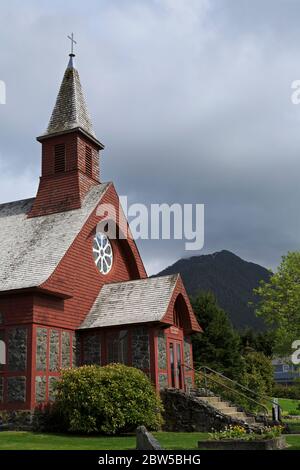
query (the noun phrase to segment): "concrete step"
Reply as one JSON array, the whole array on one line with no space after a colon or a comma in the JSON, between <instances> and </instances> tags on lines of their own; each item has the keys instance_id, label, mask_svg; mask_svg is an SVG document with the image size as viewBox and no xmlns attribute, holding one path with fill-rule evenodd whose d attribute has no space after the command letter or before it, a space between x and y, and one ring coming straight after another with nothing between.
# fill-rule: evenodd
<instances>
[{"instance_id":1,"label":"concrete step","mask_svg":"<svg viewBox=\"0 0 300 470\"><path fill-rule=\"evenodd\" d=\"M249 417L243 412L238 411L237 407L230 404L229 402L221 400L220 397L215 396L211 397L200 397L200 396L196 398L198 398L206 402L217 409L221 412L227 415L240 420L244 421L248 424L255 424L256 422L254 417Z\"/></svg>"},{"instance_id":2,"label":"concrete step","mask_svg":"<svg viewBox=\"0 0 300 470\"><path fill-rule=\"evenodd\" d=\"M197 398L206 402L223 413L227 415L245 422L248 424L255 424L256 422L254 417L250 417L248 416L243 412L238 411L237 407L230 404L229 402L221 400L221 398L217 396L209 396L211 397L204 396L206 397L197 396Z\"/></svg>"},{"instance_id":3,"label":"concrete step","mask_svg":"<svg viewBox=\"0 0 300 470\"><path fill-rule=\"evenodd\" d=\"M249 424L255 424L256 422L254 417L250 417L246 416L244 420L246 422Z\"/></svg>"},{"instance_id":4,"label":"concrete step","mask_svg":"<svg viewBox=\"0 0 300 470\"><path fill-rule=\"evenodd\" d=\"M215 396L211 397L206 397L206 396L204 397L198 396L196 397L200 399L201 400L208 402L206 403L212 404L219 403L221 401L219 397Z\"/></svg>"},{"instance_id":5,"label":"concrete step","mask_svg":"<svg viewBox=\"0 0 300 470\"><path fill-rule=\"evenodd\" d=\"M227 410L231 410L233 412L238 412L237 408L236 407L231 405L228 403L225 402L221 402L217 404L216 405L215 407L222 411L225 409Z\"/></svg>"},{"instance_id":6,"label":"concrete step","mask_svg":"<svg viewBox=\"0 0 300 470\"><path fill-rule=\"evenodd\" d=\"M236 415L238 413L236 409L236 408L231 407L227 407L223 406L225 407L215 407L222 413L228 415Z\"/></svg>"}]
</instances>

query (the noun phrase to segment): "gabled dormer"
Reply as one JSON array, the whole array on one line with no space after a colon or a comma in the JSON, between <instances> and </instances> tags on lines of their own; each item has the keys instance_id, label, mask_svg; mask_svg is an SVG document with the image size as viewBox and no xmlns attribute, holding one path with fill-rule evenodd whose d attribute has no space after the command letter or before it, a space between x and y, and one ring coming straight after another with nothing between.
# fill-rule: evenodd
<instances>
[{"instance_id":1,"label":"gabled dormer","mask_svg":"<svg viewBox=\"0 0 300 470\"><path fill-rule=\"evenodd\" d=\"M99 152L104 149L103 144L96 138L83 94L79 74L74 65L74 54L70 54L70 58L46 132L36 139L42 144L42 167L39 187L35 201L28 216L33 217L75 209L81 207L82 201L89 189L100 182L99 157Z\"/></svg>"}]
</instances>

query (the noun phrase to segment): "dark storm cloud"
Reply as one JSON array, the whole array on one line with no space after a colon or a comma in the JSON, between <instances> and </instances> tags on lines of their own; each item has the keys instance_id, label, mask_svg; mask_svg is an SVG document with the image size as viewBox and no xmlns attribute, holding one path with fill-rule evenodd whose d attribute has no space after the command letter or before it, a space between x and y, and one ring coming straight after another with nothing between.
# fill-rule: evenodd
<instances>
[{"instance_id":1,"label":"dark storm cloud","mask_svg":"<svg viewBox=\"0 0 300 470\"><path fill-rule=\"evenodd\" d=\"M286 251L300 248L299 184L300 162L300 107L291 103L291 82L300 78L300 33L297 20L300 14L300 3L296 1L264 0L197 0L89 1L89 10L80 2L2 2L0 22L0 80L6 80L8 105L0 105L0 201L32 196L35 192L40 165L40 147L34 140L46 127L66 64L68 47L66 35L74 30L78 40L77 63L98 138L106 144L102 160L102 173L105 180L114 180L120 194L127 194L131 202L193 202L206 204L205 246L202 253L225 248L254 261L274 267ZM138 243L150 272L156 271L180 257L195 254L184 250L184 242L145 242Z\"/></svg>"}]
</instances>

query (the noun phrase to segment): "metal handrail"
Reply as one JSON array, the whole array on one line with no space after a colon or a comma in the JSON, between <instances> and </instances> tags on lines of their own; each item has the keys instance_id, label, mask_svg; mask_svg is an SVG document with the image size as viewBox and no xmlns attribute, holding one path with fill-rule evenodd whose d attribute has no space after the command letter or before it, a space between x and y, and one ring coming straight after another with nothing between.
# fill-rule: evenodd
<instances>
[{"instance_id":1,"label":"metal handrail","mask_svg":"<svg viewBox=\"0 0 300 470\"><path fill-rule=\"evenodd\" d=\"M249 400L258 405L264 410L264 415L268 415L268 408L260 402L237 390L225 384L219 382L206 374L206 370L222 378L227 380L243 389L244 390L254 394L258 397L265 399L274 405L281 407L270 398L260 394L239 383L212 369L207 366L201 366L198 371L186 364L182 366L201 374L204 376L205 384L206 388L206 378L229 390L241 396L245 397ZM200 372L203 370L204 372Z\"/></svg>"},{"instance_id":2,"label":"metal handrail","mask_svg":"<svg viewBox=\"0 0 300 470\"><path fill-rule=\"evenodd\" d=\"M223 374L212 369L207 366L202 366L199 368L199 372L202 368L203 369L207 370L225 379L238 386L246 391L251 393L255 395L258 397L263 399L273 404L277 404L276 402L269 397L267 396L254 391L245 386L234 380L229 378Z\"/></svg>"}]
</instances>

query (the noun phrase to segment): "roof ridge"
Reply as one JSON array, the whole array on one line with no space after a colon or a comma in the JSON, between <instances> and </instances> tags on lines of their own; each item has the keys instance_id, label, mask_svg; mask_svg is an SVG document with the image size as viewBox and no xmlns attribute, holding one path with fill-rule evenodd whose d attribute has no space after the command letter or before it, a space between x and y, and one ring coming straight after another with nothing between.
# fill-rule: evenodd
<instances>
[{"instance_id":1,"label":"roof ridge","mask_svg":"<svg viewBox=\"0 0 300 470\"><path fill-rule=\"evenodd\" d=\"M152 277L153 276L137 279L135 279L120 281L113 282L104 284L103 287L115 285L120 284L131 283L145 281L153 281L157 279L162 279L171 278L173 277L177 279L180 275L179 273L176 273L172 274L160 276L158 276Z\"/></svg>"},{"instance_id":2,"label":"roof ridge","mask_svg":"<svg viewBox=\"0 0 300 470\"><path fill-rule=\"evenodd\" d=\"M0 203L0 207L3 206L11 204L15 204L25 202L33 201L37 198L34 197L30 198L22 199L10 201L2 203Z\"/></svg>"}]
</instances>

